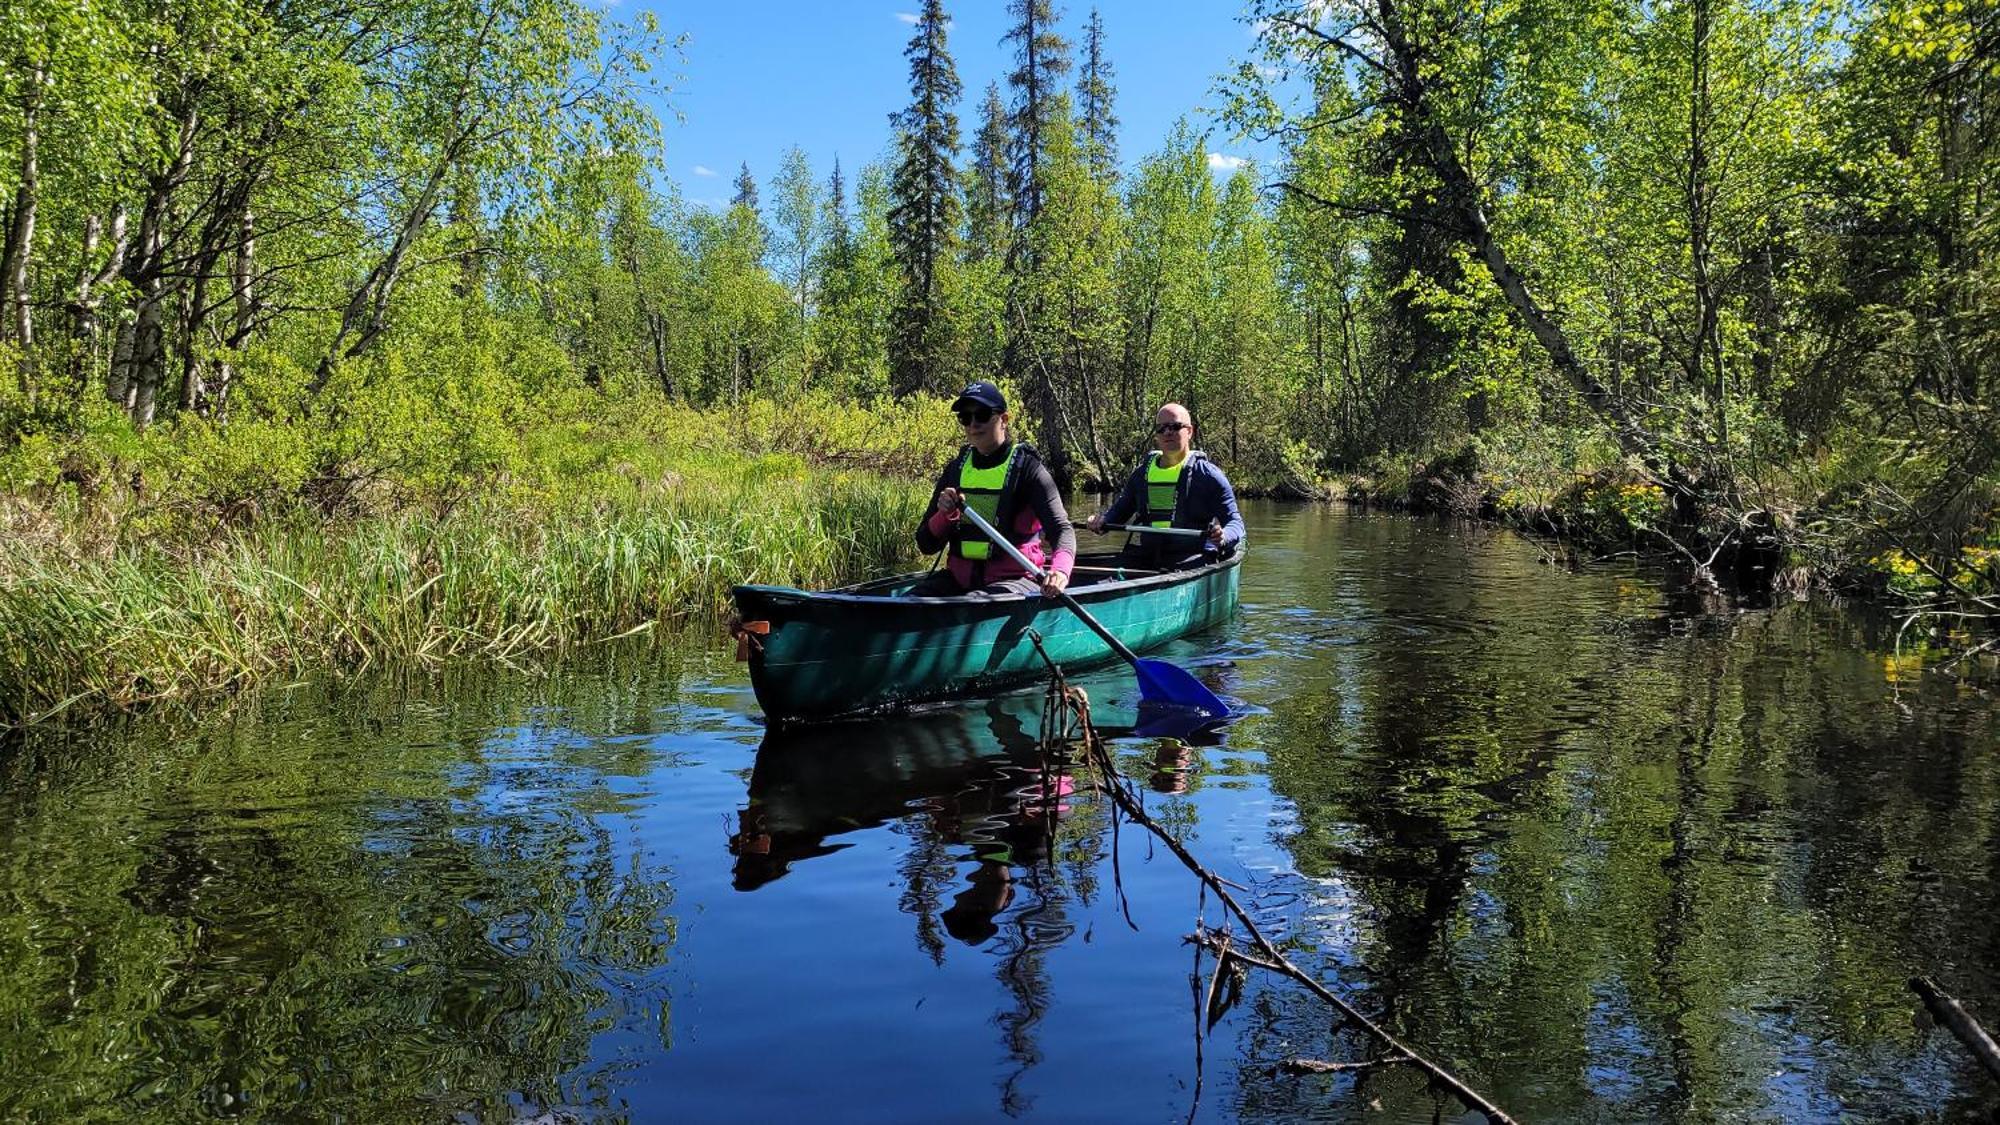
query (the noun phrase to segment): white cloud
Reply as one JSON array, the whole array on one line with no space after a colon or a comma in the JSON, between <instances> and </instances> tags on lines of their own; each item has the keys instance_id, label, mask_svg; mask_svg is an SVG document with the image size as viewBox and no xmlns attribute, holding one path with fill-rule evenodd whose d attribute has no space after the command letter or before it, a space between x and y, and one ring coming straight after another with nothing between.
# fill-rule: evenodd
<instances>
[{"instance_id":1,"label":"white cloud","mask_svg":"<svg viewBox=\"0 0 2000 1125\"><path fill-rule=\"evenodd\" d=\"M915 13L899 12L896 15L896 19L907 24L914 25L918 24L921 20L921 16Z\"/></svg>"},{"instance_id":2,"label":"white cloud","mask_svg":"<svg viewBox=\"0 0 2000 1125\"><path fill-rule=\"evenodd\" d=\"M1207 166L1211 171L1222 172L1232 172L1241 168L1248 163L1248 158L1211 152L1206 155Z\"/></svg>"},{"instance_id":3,"label":"white cloud","mask_svg":"<svg viewBox=\"0 0 2000 1125\"><path fill-rule=\"evenodd\" d=\"M703 165L695 164L691 170L693 175L700 177L714 177L719 174L711 169Z\"/></svg>"}]
</instances>

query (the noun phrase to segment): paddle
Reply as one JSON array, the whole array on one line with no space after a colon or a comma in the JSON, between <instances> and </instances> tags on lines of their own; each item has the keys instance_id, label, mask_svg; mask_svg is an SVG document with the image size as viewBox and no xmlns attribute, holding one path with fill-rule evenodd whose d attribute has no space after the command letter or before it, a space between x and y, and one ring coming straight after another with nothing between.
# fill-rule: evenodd
<instances>
[{"instance_id":1,"label":"paddle","mask_svg":"<svg viewBox=\"0 0 2000 1125\"><path fill-rule=\"evenodd\" d=\"M1191 708L1205 712L1216 719L1232 718L1234 714L1227 704L1185 670L1166 662L1139 658L1080 605L1067 591L1058 591L1058 598L1134 669L1141 692L1141 702ZM969 505L961 505L960 512L1033 577L1041 581L1045 574Z\"/></svg>"},{"instance_id":2,"label":"paddle","mask_svg":"<svg viewBox=\"0 0 2000 1125\"><path fill-rule=\"evenodd\" d=\"M1164 528L1140 525L1106 523L1101 526L1106 530L1111 530L1189 538L1200 538L1206 535L1205 531L1198 529Z\"/></svg>"}]
</instances>

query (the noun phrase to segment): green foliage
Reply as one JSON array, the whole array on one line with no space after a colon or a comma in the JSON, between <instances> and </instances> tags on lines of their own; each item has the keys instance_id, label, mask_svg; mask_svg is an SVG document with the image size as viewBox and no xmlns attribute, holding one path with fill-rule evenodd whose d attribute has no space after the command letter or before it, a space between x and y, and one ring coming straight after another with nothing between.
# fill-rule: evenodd
<instances>
[{"instance_id":1,"label":"green foliage","mask_svg":"<svg viewBox=\"0 0 2000 1125\"><path fill-rule=\"evenodd\" d=\"M566 421L544 420L507 445L496 428L419 458L413 436L442 432L427 426L369 447L406 501L345 523L327 523L298 494L309 457L296 432L269 424L224 441L215 427L149 433L139 463L156 477L178 472L174 493L151 502L108 544L102 530L76 523L31 535L24 513L0 554L0 722L22 724L64 709L132 708L320 670L524 654L587 643L664 621L714 619L735 583L760 581L816 586L877 573L910 559L911 533L928 495L920 483L880 475L879 468L904 462L930 472L950 449L948 415L934 403L870 415L823 395L804 411L759 399L739 419L630 400L624 417L588 399ZM215 536L209 514L218 508L244 524ZM289 481L292 505L274 507ZM445 470L484 474L454 481Z\"/></svg>"},{"instance_id":2,"label":"green foliage","mask_svg":"<svg viewBox=\"0 0 2000 1125\"><path fill-rule=\"evenodd\" d=\"M1989 405L2000 392L2000 279L1995 276L1993 55L1987 9L1914 0L1875 7L1705 0L1648 9L1612 4L1256 3L1266 66L1304 81L1298 106L1255 65L1236 76L1235 123L1281 135L1283 159L1219 182L1210 138L1181 123L1121 180L1104 21L1089 21L1074 105L1057 13L1040 0L1013 3L1012 113L990 87L961 172L954 70L934 3L910 50L912 97L897 161L821 187L800 147L770 183L768 216L745 169L734 207L690 207L657 172L657 130L642 100L657 34L649 16L621 29L582 0L367 0L359 6L75 7L30 0L0 28L0 171L9 290L0 302L0 489L31 540L83 554L182 549L221 524L245 534L315 518L387 521L509 511L550 517L661 501L686 481L876 470L926 477L958 437L931 396L973 377L1005 377L1020 431L1085 481L1122 476L1160 402L1191 406L1202 446L1245 487L1314 493L1342 469L1385 487L1619 537L1662 524L1658 485L1673 469L1796 534L1793 550L1817 568L1927 599L1986 591L2000 440ZM1420 89L1356 56L1400 49L1422 64ZM1493 240L1470 240L1454 193L1470 193ZM1357 21L1398 35L1334 42Z\"/></svg>"}]
</instances>

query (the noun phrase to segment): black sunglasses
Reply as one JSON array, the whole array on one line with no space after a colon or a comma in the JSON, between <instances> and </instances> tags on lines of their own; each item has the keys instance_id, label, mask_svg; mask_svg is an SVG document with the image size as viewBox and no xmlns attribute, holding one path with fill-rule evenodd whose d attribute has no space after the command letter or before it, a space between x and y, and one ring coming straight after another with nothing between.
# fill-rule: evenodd
<instances>
[{"instance_id":1,"label":"black sunglasses","mask_svg":"<svg viewBox=\"0 0 2000 1125\"><path fill-rule=\"evenodd\" d=\"M1185 429L1191 429L1191 423L1169 422L1156 425L1154 433L1159 434L1173 433Z\"/></svg>"},{"instance_id":2,"label":"black sunglasses","mask_svg":"<svg viewBox=\"0 0 2000 1125\"><path fill-rule=\"evenodd\" d=\"M982 406L970 409L953 411L961 425L984 424L993 418L995 411L988 407Z\"/></svg>"}]
</instances>

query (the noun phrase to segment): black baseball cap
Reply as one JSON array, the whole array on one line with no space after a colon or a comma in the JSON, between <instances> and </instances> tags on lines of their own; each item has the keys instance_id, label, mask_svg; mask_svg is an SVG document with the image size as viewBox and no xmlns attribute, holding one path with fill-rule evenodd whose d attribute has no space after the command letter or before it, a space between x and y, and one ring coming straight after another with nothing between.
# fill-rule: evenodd
<instances>
[{"instance_id":1,"label":"black baseball cap","mask_svg":"<svg viewBox=\"0 0 2000 1125\"><path fill-rule=\"evenodd\" d=\"M1006 400L1000 391L993 383L985 381L976 381L966 385L951 405L955 412L961 405L968 402L989 407L995 412L1007 412Z\"/></svg>"}]
</instances>

